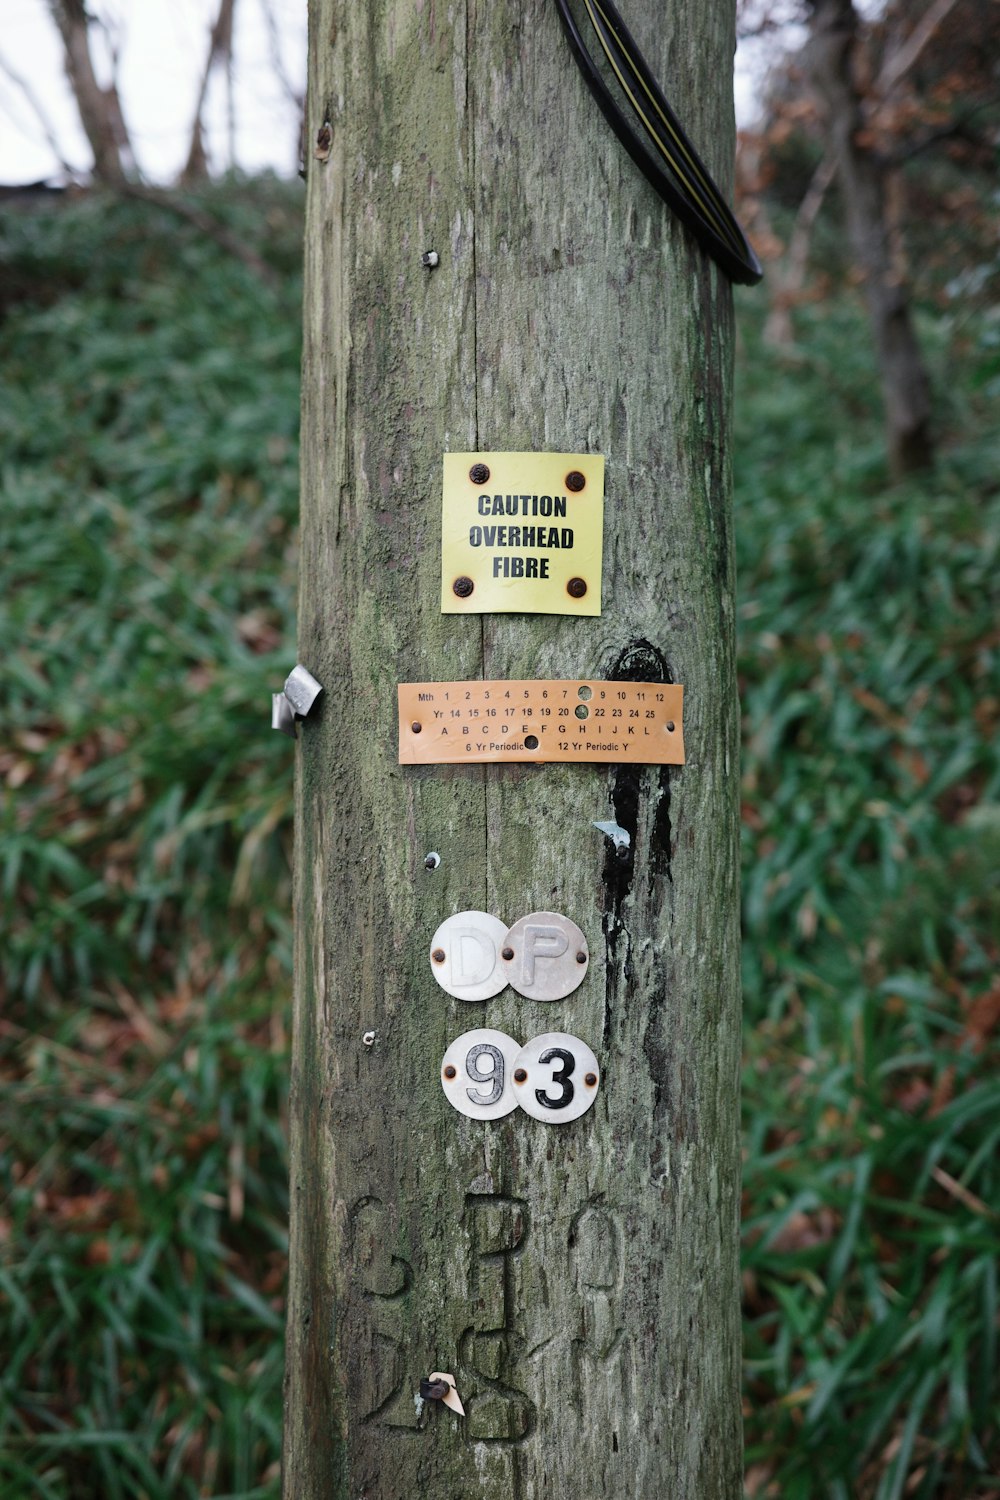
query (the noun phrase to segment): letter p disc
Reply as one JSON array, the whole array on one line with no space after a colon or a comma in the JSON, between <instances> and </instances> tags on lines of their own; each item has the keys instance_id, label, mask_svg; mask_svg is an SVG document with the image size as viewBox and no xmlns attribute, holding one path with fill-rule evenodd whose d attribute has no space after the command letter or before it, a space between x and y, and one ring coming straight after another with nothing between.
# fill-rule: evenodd
<instances>
[{"instance_id":1,"label":"letter p disc","mask_svg":"<svg viewBox=\"0 0 1000 1500\"><path fill-rule=\"evenodd\" d=\"M544 1001L560 1000L571 994L582 982L589 964L589 952L583 932L574 921L558 913L544 911L531 913L517 921L509 930L501 947L501 965L509 982L525 998Z\"/></svg>"}]
</instances>

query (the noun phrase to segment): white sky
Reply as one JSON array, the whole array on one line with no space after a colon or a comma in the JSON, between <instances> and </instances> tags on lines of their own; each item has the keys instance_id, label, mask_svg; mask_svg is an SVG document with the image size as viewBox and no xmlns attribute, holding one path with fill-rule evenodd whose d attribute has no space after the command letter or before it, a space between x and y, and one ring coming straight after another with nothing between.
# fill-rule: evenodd
<instances>
[{"instance_id":1,"label":"white sky","mask_svg":"<svg viewBox=\"0 0 1000 1500\"><path fill-rule=\"evenodd\" d=\"M168 183L176 178L186 158L196 98L218 0L90 0L89 10L107 22L119 55L119 89L140 169L151 182ZM304 92L306 41L306 0L237 0L231 125L226 78L215 72L204 120L211 168L222 171L233 164L247 173L269 168L287 177L298 171L299 114L289 92ZM68 165L84 176L91 159L62 67L61 47L45 0L0 0L0 184L64 180L64 172L28 99L11 74L21 77L40 105ZM748 124L754 111L755 83L763 67L761 42L742 45L737 55L735 87L738 122ZM280 68L274 66L274 35L279 38Z\"/></svg>"},{"instance_id":2,"label":"white sky","mask_svg":"<svg viewBox=\"0 0 1000 1500\"><path fill-rule=\"evenodd\" d=\"M123 108L141 170L151 181L168 182L177 176L186 158L198 88L207 53L208 35L217 12L217 0L90 0L89 10L109 22L120 54L119 85ZM225 77L216 70L204 119L212 169L225 169L233 162L248 173L270 167L285 176L297 172L299 115L279 72L298 93L304 91L306 43L306 0L237 0L235 11L233 127L231 142ZM0 182L7 184L63 177L25 94L7 74L12 69L26 81L47 115L69 165L84 173L91 159L62 67L61 46L44 0L0 0ZM280 41L280 68L275 68L269 14Z\"/></svg>"}]
</instances>

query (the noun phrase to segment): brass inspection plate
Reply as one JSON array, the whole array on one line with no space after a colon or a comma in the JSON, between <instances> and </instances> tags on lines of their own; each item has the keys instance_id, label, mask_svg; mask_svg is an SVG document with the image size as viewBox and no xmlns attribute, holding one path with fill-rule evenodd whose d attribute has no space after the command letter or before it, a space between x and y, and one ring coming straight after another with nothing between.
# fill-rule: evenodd
<instances>
[{"instance_id":1,"label":"brass inspection plate","mask_svg":"<svg viewBox=\"0 0 1000 1500\"><path fill-rule=\"evenodd\" d=\"M398 685L400 764L448 764L478 762L629 762L637 764L684 764L682 685L574 679L570 680L513 680L413 683Z\"/></svg>"}]
</instances>

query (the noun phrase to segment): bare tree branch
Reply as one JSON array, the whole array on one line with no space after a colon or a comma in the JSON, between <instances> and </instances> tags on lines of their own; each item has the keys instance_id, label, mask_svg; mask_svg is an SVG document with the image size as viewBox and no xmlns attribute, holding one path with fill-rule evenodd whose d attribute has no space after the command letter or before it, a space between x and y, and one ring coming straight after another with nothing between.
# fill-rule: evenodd
<instances>
[{"instance_id":1,"label":"bare tree branch","mask_svg":"<svg viewBox=\"0 0 1000 1500\"><path fill-rule=\"evenodd\" d=\"M883 99L887 97L915 63L924 49L932 39L935 32L959 0L934 0L908 37L886 60L875 83L875 91Z\"/></svg>"},{"instance_id":2,"label":"bare tree branch","mask_svg":"<svg viewBox=\"0 0 1000 1500\"><path fill-rule=\"evenodd\" d=\"M797 212L789 242L788 258L791 277L798 289L803 284L812 230L826 194L836 175L836 160L832 153L827 153L818 164Z\"/></svg>"},{"instance_id":3,"label":"bare tree branch","mask_svg":"<svg viewBox=\"0 0 1000 1500\"><path fill-rule=\"evenodd\" d=\"M243 264L268 285L277 285L278 277L273 267L244 242L218 221L193 204L171 193L135 183L127 182L117 188L123 195L158 207L187 222Z\"/></svg>"},{"instance_id":4,"label":"bare tree branch","mask_svg":"<svg viewBox=\"0 0 1000 1500\"><path fill-rule=\"evenodd\" d=\"M300 164L304 163L306 152L305 90L297 89L292 81L282 58L279 28L270 0L260 0L261 7L268 33L273 68L286 100L295 107L298 119L296 153Z\"/></svg>"},{"instance_id":5,"label":"bare tree branch","mask_svg":"<svg viewBox=\"0 0 1000 1500\"><path fill-rule=\"evenodd\" d=\"M93 153L95 175L107 184L119 186L135 174L135 159L116 84L103 89L97 81L87 31L92 19L86 10L84 0L49 0L49 7L63 43L65 69L79 110L82 125Z\"/></svg>"},{"instance_id":6,"label":"bare tree branch","mask_svg":"<svg viewBox=\"0 0 1000 1500\"><path fill-rule=\"evenodd\" d=\"M236 118L235 97L234 52L232 34L224 61L226 82L227 110L227 132L229 163L229 169L234 171L236 164Z\"/></svg>"},{"instance_id":7,"label":"bare tree branch","mask_svg":"<svg viewBox=\"0 0 1000 1500\"><path fill-rule=\"evenodd\" d=\"M212 74L218 64L223 61L228 65L232 56L235 0L220 0L218 13L210 34L208 51L201 79L192 127L188 157L181 174L181 182L190 182L203 179L208 175L208 164L204 144L202 117Z\"/></svg>"},{"instance_id":8,"label":"bare tree branch","mask_svg":"<svg viewBox=\"0 0 1000 1500\"><path fill-rule=\"evenodd\" d=\"M74 181L79 180L79 172L65 159L54 127L48 115L27 79L13 68L6 60L0 57L0 71L21 93L34 114L49 147L63 171Z\"/></svg>"},{"instance_id":9,"label":"bare tree branch","mask_svg":"<svg viewBox=\"0 0 1000 1500\"><path fill-rule=\"evenodd\" d=\"M905 146L886 154L884 158L889 165L900 166L945 140L952 139L960 140L978 149L995 150L995 143L968 130L970 123L976 116L1000 103L1000 94L995 94L984 100L958 117L939 128L927 132Z\"/></svg>"},{"instance_id":10,"label":"bare tree branch","mask_svg":"<svg viewBox=\"0 0 1000 1500\"><path fill-rule=\"evenodd\" d=\"M279 29L270 0L260 0L261 8L268 33L273 68L287 101L294 104L301 114L305 104L304 91L295 88L285 67L281 52Z\"/></svg>"},{"instance_id":11,"label":"bare tree branch","mask_svg":"<svg viewBox=\"0 0 1000 1500\"><path fill-rule=\"evenodd\" d=\"M828 151L817 166L797 211L789 241L781 283L775 293L764 330L765 341L777 347L785 347L792 342L791 308L804 288L812 230L826 195L836 176L837 164L833 153Z\"/></svg>"}]
</instances>

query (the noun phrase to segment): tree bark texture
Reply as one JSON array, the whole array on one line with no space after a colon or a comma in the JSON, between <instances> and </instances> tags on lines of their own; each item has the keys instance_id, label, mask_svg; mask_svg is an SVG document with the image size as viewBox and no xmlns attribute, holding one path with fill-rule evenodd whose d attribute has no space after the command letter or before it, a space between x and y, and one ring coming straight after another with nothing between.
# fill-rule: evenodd
<instances>
[{"instance_id":1,"label":"tree bark texture","mask_svg":"<svg viewBox=\"0 0 1000 1500\"><path fill-rule=\"evenodd\" d=\"M333 146L308 162L299 656L327 690L301 731L297 773L295 1035L292 1077L291 1263L286 1390L285 1496L290 1500L570 1500L735 1500L741 1493L738 1268L738 753L729 449L732 312L730 287L649 189L611 135L579 78L549 1L311 0L309 136L330 124ZM604 613L596 618L440 614L441 454L492 449L606 454ZM685 683L685 767L397 765L396 682L475 678L592 676ZM573 1125L545 1126L519 1111L491 1125L456 1114L440 1090L440 1062L450 1040L481 1025L526 1041L543 1031L569 1031L593 1046L604 1071L596 1105ZM561 1003L532 1003L509 990L479 1006L449 999L430 974L429 940L444 917L471 908L513 921L534 910L561 910L584 928L592 958L584 985ZM627 18L710 167L728 182L732 151L733 7L635 3ZM416 1399L419 1380L435 1369L453 1372L467 1416ZM611 818L632 836L626 859L593 824Z\"/></svg>"},{"instance_id":2,"label":"tree bark texture","mask_svg":"<svg viewBox=\"0 0 1000 1500\"><path fill-rule=\"evenodd\" d=\"M835 160L853 258L863 277L863 288L876 350L883 395L890 469L896 479L928 466L933 458L930 385L911 317L909 291L892 247L887 167L860 144L864 123L861 101L852 73L858 21L852 0L814 0L808 55L813 83L825 115L828 147Z\"/></svg>"}]
</instances>

